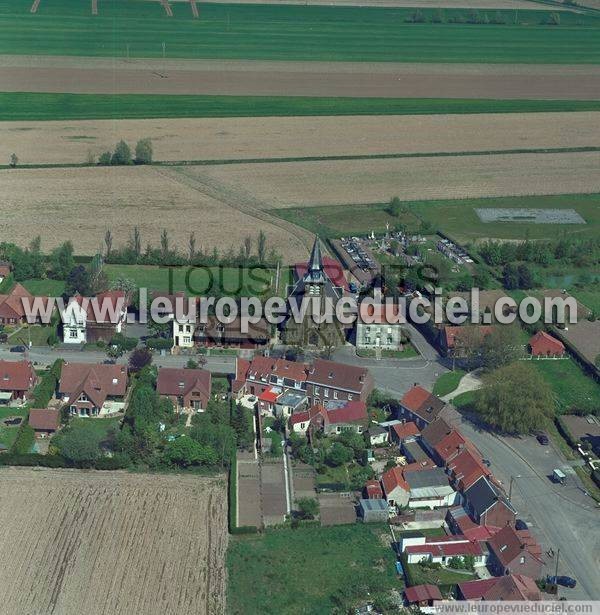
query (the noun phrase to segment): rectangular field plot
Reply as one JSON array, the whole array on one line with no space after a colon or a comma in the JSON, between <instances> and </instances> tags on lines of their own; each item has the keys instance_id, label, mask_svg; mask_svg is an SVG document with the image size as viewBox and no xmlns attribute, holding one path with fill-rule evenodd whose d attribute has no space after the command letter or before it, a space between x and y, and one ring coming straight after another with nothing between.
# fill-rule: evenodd
<instances>
[{"instance_id":1,"label":"rectangular field plot","mask_svg":"<svg viewBox=\"0 0 600 615\"><path fill-rule=\"evenodd\" d=\"M544 209L522 208L476 208L476 212L482 222L486 223L495 222L524 222L538 224L586 224L585 220L578 212L573 209Z\"/></svg>"},{"instance_id":2,"label":"rectangular field plot","mask_svg":"<svg viewBox=\"0 0 600 615\"><path fill-rule=\"evenodd\" d=\"M224 479L187 476L132 475L119 472L2 468L0 472L0 548L6 561L0 570L0 612L13 614L98 615L130 615L136 613L147 615L199 615L225 612L225 554L227 546L227 500Z\"/></svg>"}]
</instances>

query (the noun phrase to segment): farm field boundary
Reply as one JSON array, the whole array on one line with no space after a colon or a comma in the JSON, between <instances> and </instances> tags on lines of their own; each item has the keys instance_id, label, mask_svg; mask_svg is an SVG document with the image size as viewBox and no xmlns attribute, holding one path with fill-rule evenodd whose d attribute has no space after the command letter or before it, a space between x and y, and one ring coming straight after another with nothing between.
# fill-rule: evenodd
<instances>
[{"instance_id":1,"label":"farm field boundary","mask_svg":"<svg viewBox=\"0 0 600 615\"><path fill-rule=\"evenodd\" d=\"M205 118L297 116L470 114L560 112L579 112L600 111L600 100L555 100L440 98L377 98L278 96L227 96L195 95L95 94L0 92L0 121L116 119L175 118Z\"/></svg>"}]
</instances>

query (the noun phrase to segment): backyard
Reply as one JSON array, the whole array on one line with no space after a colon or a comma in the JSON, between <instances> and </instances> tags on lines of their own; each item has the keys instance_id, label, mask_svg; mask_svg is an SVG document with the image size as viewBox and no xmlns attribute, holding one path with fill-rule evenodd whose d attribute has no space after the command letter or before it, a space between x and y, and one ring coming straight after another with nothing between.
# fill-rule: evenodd
<instances>
[{"instance_id":1,"label":"backyard","mask_svg":"<svg viewBox=\"0 0 600 615\"><path fill-rule=\"evenodd\" d=\"M394 571L395 554L387 542L390 536L386 525L355 524L322 528L314 525L290 529L271 530L262 535L232 537L227 557L229 583L228 592L228 611L233 614L258 613L331 613L335 607L345 612L370 593L373 600L393 589L402 590L403 584ZM261 579L260 588L256 586L256 578Z\"/></svg>"},{"instance_id":2,"label":"backyard","mask_svg":"<svg viewBox=\"0 0 600 615\"><path fill-rule=\"evenodd\" d=\"M25 418L28 413L27 407L19 407L21 408L0 406L0 447L10 448L14 442L19 431L19 424L7 425L4 421L13 417L20 417Z\"/></svg>"}]
</instances>

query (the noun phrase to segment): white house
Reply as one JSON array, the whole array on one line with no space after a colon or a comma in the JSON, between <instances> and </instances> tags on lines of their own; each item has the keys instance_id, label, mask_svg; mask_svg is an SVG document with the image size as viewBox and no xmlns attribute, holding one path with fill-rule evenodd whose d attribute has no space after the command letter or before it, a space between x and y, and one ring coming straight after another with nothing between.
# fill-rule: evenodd
<instances>
[{"instance_id":1,"label":"white house","mask_svg":"<svg viewBox=\"0 0 600 615\"><path fill-rule=\"evenodd\" d=\"M451 506L460 503L460 494L453 489L449 482L448 477L445 473L442 468L433 468L414 471L404 471L404 477L409 487L409 508L428 508L433 509L439 507Z\"/></svg>"},{"instance_id":2,"label":"white house","mask_svg":"<svg viewBox=\"0 0 600 615\"><path fill-rule=\"evenodd\" d=\"M61 317L63 325L63 342L66 344L79 344L86 343L87 339L86 333L87 319L87 310L83 308L77 298L72 298L61 313Z\"/></svg>"},{"instance_id":3,"label":"white house","mask_svg":"<svg viewBox=\"0 0 600 615\"><path fill-rule=\"evenodd\" d=\"M424 561L446 565L454 557L473 556L475 566L484 565L487 560L487 550L484 550L478 541L470 540L462 535L455 535L431 537L426 537L416 532L401 540L401 551L406 554L407 563L412 564Z\"/></svg>"},{"instance_id":4,"label":"white house","mask_svg":"<svg viewBox=\"0 0 600 615\"><path fill-rule=\"evenodd\" d=\"M402 327L399 321L399 306L394 304L369 304L362 302L360 306L356 323L356 348L373 349L402 350Z\"/></svg>"}]
</instances>

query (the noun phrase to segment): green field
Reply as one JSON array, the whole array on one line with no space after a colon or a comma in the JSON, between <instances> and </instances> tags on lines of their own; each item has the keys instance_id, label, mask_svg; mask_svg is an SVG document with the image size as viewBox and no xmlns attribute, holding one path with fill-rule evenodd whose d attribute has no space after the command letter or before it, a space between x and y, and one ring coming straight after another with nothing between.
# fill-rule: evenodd
<instances>
[{"instance_id":1,"label":"green field","mask_svg":"<svg viewBox=\"0 0 600 615\"><path fill-rule=\"evenodd\" d=\"M387 222L392 229L398 224L406 225L410 231L418 228L421 220L431 223L433 227L462 243L468 243L484 238L511 239L555 239L563 231L581 237L596 237L600 228L600 194L572 194L568 195L550 195L447 200L409 201L403 202L409 211L396 217L387 212L388 205L384 203L358 205L324 206L270 210L271 213L301 226L324 237L334 238L350 234L363 234L372 231L385 232ZM539 224L523 222L501 222L483 223L477 215L474 208L496 208L533 208L574 209L587 221L586 225L560 224Z\"/></svg>"},{"instance_id":2,"label":"green field","mask_svg":"<svg viewBox=\"0 0 600 615\"><path fill-rule=\"evenodd\" d=\"M600 384L585 374L575 361L570 359L562 360L532 360L531 363L540 373L553 390L557 406L557 410L560 414L578 410L591 412L600 408Z\"/></svg>"},{"instance_id":3,"label":"green field","mask_svg":"<svg viewBox=\"0 0 600 615\"><path fill-rule=\"evenodd\" d=\"M551 112L600 111L600 101L457 99L405 99L262 96L159 95L62 94L52 93L0 92L0 121L84 119L169 118L303 116L338 115L416 115L439 114Z\"/></svg>"},{"instance_id":4,"label":"green field","mask_svg":"<svg viewBox=\"0 0 600 615\"><path fill-rule=\"evenodd\" d=\"M57 280L46 278L44 279L33 279L25 280L21 283L29 292L35 296L43 296L56 297L61 296L65 289L65 282L61 280Z\"/></svg>"},{"instance_id":5,"label":"green field","mask_svg":"<svg viewBox=\"0 0 600 615\"><path fill-rule=\"evenodd\" d=\"M261 295L268 291L271 285L272 271L268 269L253 268L217 267L175 267L171 268L142 265L105 265L104 270L111 282L120 277L124 277L134 281L138 288L146 288L150 291L155 290L167 292L183 292L191 296L219 296L223 295L236 296L256 296Z\"/></svg>"},{"instance_id":6,"label":"green field","mask_svg":"<svg viewBox=\"0 0 600 615\"><path fill-rule=\"evenodd\" d=\"M270 614L331 613L336 608L341 612L349 612L352 605L366 601L369 591L371 600L393 588L402 589L402 581L397 578L394 567L395 557L393 550L381 543L380 535L390 536L387 526L356 524L323 528L315 526L267 531L264 535L248 537L231 537L227 555L228 577L228 612L234 615L252 613ZM257 588L257 579L262 580Z\"/></svg>"},{"instance_id":7,"label":"green field","mask_svg":"<svg viewBox=\"0 0 600 615\"><path fill-rule=\"evenodd\" d=\"M415 9L401 9L349 7L201 4L201 19L192 19L190 7L186 2L173 2L174 17L168 19L158 2L99 0L99 16L92 16L89 2L76 3L71 0L42 0L37 13L30 14L31 0L0 0L0 54L39 54L125 57L128 44L130 57L160 57L165 42L167 57L297 60L445 62L600 63L599 19L591 12L584 14L561 12L559 26L540 25L553 11L481 11L479 16L493 20L497 15L506 23L502 25L458 23L447 23L452 20L467 20L470 12L462 9L422 10L426 22L437 14L443 23L405 23Z\"/></svg>"}]
</instances>

